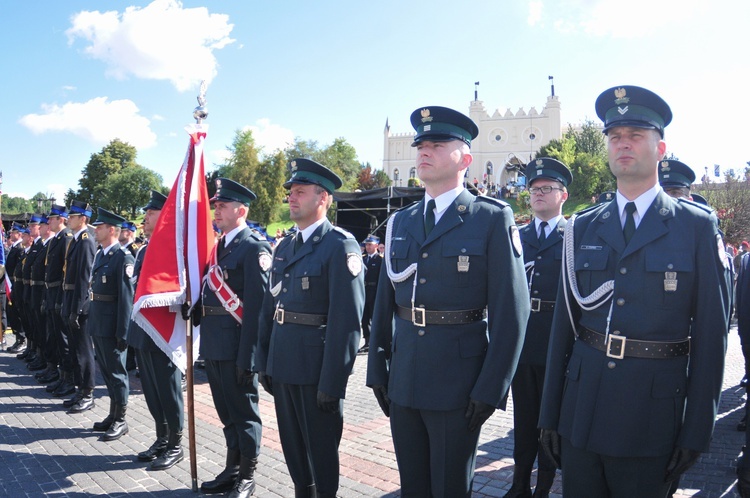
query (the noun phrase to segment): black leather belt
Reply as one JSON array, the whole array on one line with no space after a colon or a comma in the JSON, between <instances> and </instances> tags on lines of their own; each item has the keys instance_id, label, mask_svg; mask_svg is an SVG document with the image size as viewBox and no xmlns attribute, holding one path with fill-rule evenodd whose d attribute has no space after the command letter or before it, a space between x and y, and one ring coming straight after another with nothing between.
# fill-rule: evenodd
<instances>
[{"instance_id":1,"label":"black leather belt","mask_svg":"<svg viewBox=\"0 0 750 498\"><path fill-rule=\"evenodd\" d=\"M90 299L93 301L112 302L116 301L116 296L112 295L105 295L93 293L90 294Z\"/></svg>"},{"instance_id":2,"label":"black leather belt","mask_svg":"<svg viewBox=\"0 0 750 498\"><path fill-rule=\"evenodd\" d=\"M289 311L282 308L277 308L275 312L274 317L277 323L282 324L288 323L312 326L321 326L327 324L327 315L301 313Z\"/></svg>"},{"instance_id":3,"label":"black leather belt","mask_svg":"<svg viewBox=\"0 0 750 498\"><path fill-rule=\"evenodd\" d=\"M555 301L544 301L540 299L535 298L531 298L531 312L546 312L553 311L555 306Z\"/></svg>"},{"instance_id":4,"label":"black leather belt","mask_svg":"<svg viewBox=\"0 0 750 498\"><path fill-rule=\"evenodd\" d=\"M365 282L365 286L376 286L377 284L377 282Z\"/></svg>"},{"instance_id":5,"label":"black leather belt","mask_svg":"<svg viewBox=\"0 0 750 498\"><path fill-rule=\"evenodd\" d=\"M61 285L62 283L62 281L57 281L55 282L51 282L45 283L46 288L48 289L57 287Z\"/></svg>"},{"instance_id":6,"label":"black leather belt","mask_svg":"<svg viewBox=\"0 0 750 498\"><path fill-rule=\"evenodd\" d=\"M27 279L24 279L22 280L24 285L29 285L31 284L31 280Z\"/></svg>"},{"instance_id":7,"label":"black leather belt","mask_svg":"<svg viewBox=\"0 0 750 498\"><path fill-rule=\"evenodd\" d=\"M220 306L202 306L202 316L221 315L228 315L229 313L224 307Z\"/></svg>"},{"instance_id":8,"label":"black leather belt","mask_svg":"<svg viewBox=\"0 0 750 498\"><path fill-rule=\"evenodd\" d=\"M443 325L466 324L483 320L486 316L484 308L471 310L445 311L428 311L423 308L416 307L412 308L397 306L397 316L414 324L419 327L427 325Z\"/></svg>"},{"instance_id":9,"label":"black leather belt","mask_svg":"<svg viewBox=\"0 0 750 498\"><path fill-rule=\"evenodd\" d=\"M31 286L44 286L45 284L45 282L43 281L37 281L31 280L30 282Z\"/></svg>"},{"instance_id":10,"label":"black leather belt","mask_svg":"<svg viewBox=\"0 0 750 498\"><path fill-rule=\"evenodd\" d=\"M66 291L74 290L75 288L75 284L63 284L63 290Z\"/></svg>"},{"instance_id":11,"label":"black leather belt","mask_svg":"<svg viewBox=\"0 0 750 498\"><path fill-rule=\"evenodd\" d=\"M690 338L679 341L648 341L629 339L624 336L609 334L607 342L604 335L586 328L580 328L578 332L578 339L586 344L606 353L608 357L619 359L626 357L661 359L672 358L689 355L690 351Z\"/></svg>"}]
</instances>

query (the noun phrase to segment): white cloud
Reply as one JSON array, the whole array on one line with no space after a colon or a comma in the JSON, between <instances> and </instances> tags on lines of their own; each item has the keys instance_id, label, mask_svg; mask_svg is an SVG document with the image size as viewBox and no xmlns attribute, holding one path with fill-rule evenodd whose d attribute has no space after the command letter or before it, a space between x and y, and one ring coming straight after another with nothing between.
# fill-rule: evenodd
<instances>
[{"instance_id":1,"label":"white cloud","mask_svg":"<svg viewBox=\"0 0 750 498\"><path fill-rule=\"evenodd\" d=\"M165 119L165 117L159 114L154 114L151 119L155 121L164 121Z\"/></svg>"},{"instance_id":2,"label":"white cloud","mask_svg":"<svg viewBox=\"0 0 750 498\"><path fill-rule=\"evenodd\" d=\"M234 26L228 23L228 16L223 14L209 14L207 7L183 8L182 3L176 0L155 0L145 8L129 7L121 14L116 11L82 11L72 17L71 26L66 32L70 45L79 37L89 42L83 51L92 58L106 62L108 75L122 80L131 74L138 78L170 81L179 92L196 88L202 79L209 83L217 74L217 62L213 52L235 42L229 35Z\"/></svg>"},{"instance_id":3,"label":"white cloud","mask_svg":"<svg viewBox=\"0 0 750 498\"><path fill-rule=\"evenodd\" d=\"M64 197L68 187L62 184L48 184L44 191L50 198L55 198L55 203L60 205L64 203Z\"/></svg>"},{"instance_id":4,"label":"white cloud","mask_svg":"<svg viewBox=\"0 0 750 498\"><path fill-rule=\"evenodd\" d=\"M262 118L256 121L257 126L251 125L243 127L243 130L251 130L254 139L257 146L262 147L265 154L270 154L278 150L282 150L293 144L295 139L294 133L290 130L275 124L271 124L270 119L266 118Z\"/></svg>"},{"instance_id":5,"label":"white cloud","mask_svg":"<svg viewBox=\"0 0 750 498\"><path fill-rule=\"evenodd\" d=\"M150 120L138 114L139 110L131 100L117 100L109 102L107 97L98 97L83 103L69 102L61 106L56 104L42 104L44 113L40 114L29 114L18 120L21 124L36 134L51 132L66 132L86 139L98 145L104 145L117 138L134 146L139 149L153 147L156 143L156 135L150 128Z\"/></svg>"},{"instance_id":6,"label":"white cloud","mask_svg":"<svg viewBox=\"0 0 750 498\"><path fill-rule=\"evenodd\" d=\"M529 14L527 18L527 23L531 26L535 25L541 21L542 15L543 4L541 0L531 0L529 3Z\"/></svg>"},{"instance_id":7,"label":"white cloud","mask_svg":"<svg viewBox=\"0 0 750 498\"><path fill-rule=\"evenodd\" d=\"M77 88L74 86L68 85L64 85L62 88L63 90L67 92L68 91L75 91Z\"/></svg>"}]
</instances>

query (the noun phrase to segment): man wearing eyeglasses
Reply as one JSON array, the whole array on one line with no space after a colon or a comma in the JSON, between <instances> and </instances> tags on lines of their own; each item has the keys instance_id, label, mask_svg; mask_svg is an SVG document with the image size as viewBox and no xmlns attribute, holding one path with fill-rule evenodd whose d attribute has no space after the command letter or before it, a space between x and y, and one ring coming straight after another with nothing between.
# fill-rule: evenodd
<instances>
[{"instance_id":1,"label":"man wearing eyeglasses","mask_svg":"<svg viewBox=\"0 0 750 498\"><path fill-rule=\"evenodd\" d=\"M517 370L512 382L514 429L514 473L512 486L504 498L532 498L530 482L534 461L538 458L537 482L533 498L547 498L556 474L556 463L539 448L539 432L537 426L540 410L547 351L561 267L564 228L567 222L562 214L562 206L569 196L566 187L572 182L572 172L561 162L545 156L528 164L525 171L531 197L531 207L534 217L531 223L520 229L527 281L531 299L531 309L523 347Z\"/></svg>"}]
</instances>

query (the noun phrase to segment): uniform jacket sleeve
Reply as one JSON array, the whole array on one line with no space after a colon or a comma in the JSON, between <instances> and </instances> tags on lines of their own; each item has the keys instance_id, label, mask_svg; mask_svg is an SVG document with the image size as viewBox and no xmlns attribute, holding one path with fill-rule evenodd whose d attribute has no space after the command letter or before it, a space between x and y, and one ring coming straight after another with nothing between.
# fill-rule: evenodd
<instances>
[{"instance_id":1,"label":"uniform jacket sleeve","mask_svg":"<svg viewBox=\"0 0 750 498\"><path fill-rule=\"evenodd\" d=\"M244 286L242 298L243 306L243 319L239 347L236 364L240 369L257 371L256 360L256 350L259 334L259 320L268 283L269 272L260 268L260 256L270 257L270 245L266 242L260 242L250 237L250 248L246 253L243 265L244 281Z\"/></svg>"},{"instance_id":2,"label":"uniform jacket sleeve","mask_svg":"<svg viewBox=\"0 0 750 498\"><path fill-rule=\"evenodd\" d=\"M71 307L71 312L79 314L88 314L89 302L89 296L88 294L92 268L96 251L96 245L93 238L85 232L78 237L82 240L78 241L76 265L76 277L73 301Z\"/></svg>"},{"instance_id":3,"label":"uniform jacket sleeve","mask_svg":"<svg viewBox=\"0 0 750 498\"><path fill-rule=\"evenodd\" d=\"M119 294L117 297L117 324L116 337L119 339L127 339L129 326L133 303L134 289L132 279L134 264L134 258L130 252L126 249L122 251L122 263L119 272Z\"/></svg>"},{"instance_id":4,"label":"uniform jacket sleeve","mask_svg":"<svg viewBox=\"0 0 750 498\"><path fill-rule=\"evenodd\" d=\"M372 321L366 380L366 385L371 387L376 385L383 386L388 386L389 362L392 345L394 327L395 295L393 286L389 278L385 261L384 261L380 273Z\"/></svg>"}]
</instances>

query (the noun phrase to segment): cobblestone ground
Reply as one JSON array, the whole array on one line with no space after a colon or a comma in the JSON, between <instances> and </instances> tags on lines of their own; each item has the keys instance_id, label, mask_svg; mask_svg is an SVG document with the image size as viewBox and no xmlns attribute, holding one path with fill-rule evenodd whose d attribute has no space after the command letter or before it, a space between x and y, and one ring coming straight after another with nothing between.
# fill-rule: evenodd
<instances>
[{"instance_id":1,"label":"cobblestone ground","mask_svg":"<svg viewBox=\"0 0 750 498\"><path fill-rule=\"evenodd\" d=\"M0 355L0 496L17 497L60 496L81 497L98 495L148 497L194 496L188 458L168 471L151 472L134 456L151 444L155 437L138 378L131 373L131 394L128 415L130 433L116 442L99 442L99 434L90 430L92 424L106 417L109 404L102 381L96 388L97 404L94 409L77 415L67 415L60 400L49 396L28 371L24 362L3 351ZM345 409L345 424L341 450L341 478L340 497L399 497L399 478L387 419L383 416L370 390L364 386L366 360L360 356L349 384ZM738 387L744 368L739 341L735 327L730 333L723 393L711 449L683 478L676 497L736 497L734 467L745 436L734 429L741 418L745 392ZM512 475L512 399L506 412L497 412L482 429L474 488L475 497L502 497L509 488ZM225 456L223 435L213 405L204 370L195 369L195 415L198 483L211 479L222 470ZM262 450L256 475L258 497L293 497L293 488L282 455L272 399L262 391L260 408L264 424ZM551 496L561 497L559 474ZM6 335L10 345L13 335Z\"/></svg>"}]
</instances>

